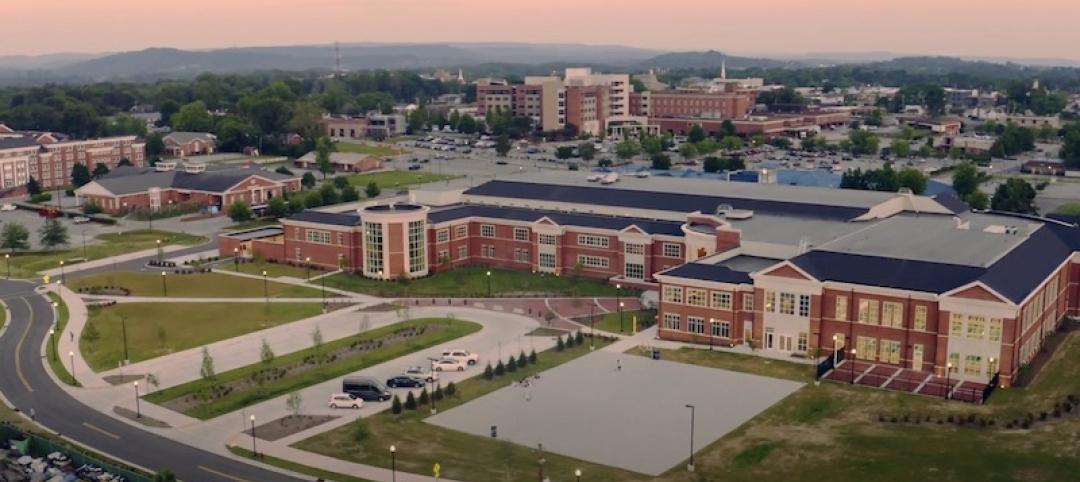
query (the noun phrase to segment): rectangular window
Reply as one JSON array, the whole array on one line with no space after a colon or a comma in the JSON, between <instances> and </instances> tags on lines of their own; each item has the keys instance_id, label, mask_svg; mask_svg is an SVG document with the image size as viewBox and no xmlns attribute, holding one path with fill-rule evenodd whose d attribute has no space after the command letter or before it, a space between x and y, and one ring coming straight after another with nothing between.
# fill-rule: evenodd
<instances>
[{"instance_id":1,"label":"rectangular window","mask_svg":"<svg viewBox=\"0 0 1080 482\"><path fill-rule=\"evenodd\" d=\"M683 291L682 287L674 286L664 286L663 291L663 301L673 303L683 303Z\"/></svg>"},{"instance_id":2,"label":"rectangular window","mask_svg":"<svg viewBox=\"0 0 1080 482\"><path fill-rule=\"evenodd\" d=\"M745 293L742 295L743 305L743 311L753 311L754 307L754 297L753 293Z\"/></svg>"},{"instance_id":3,"label":"rectangular window","mask_svg":"<svg viewBox=\"0 0 1080 482\"><path fill-rule=\"evenodd\" d=\"M408 222L408 243L409 265L410 274L422 271L426 269L426 255L425 220Z\"/></svg>"},{"instance_id":4,"label":"rectangular window","mask_svg":"<svg viewBox=\"0 0 1080 482\"><path fill-rule=\"evenodd\" d=\"M964 362L964 374L970 376L978 376L982 374L982 360L980 356L974 355L966 355Z\"/></svg>"},{"instance_id":5,"label":"rectangular window","mask_svg":"<svg viewBox=\"0 0 1080 482\"><path fill-rule=\"evenodd\" d=\"M583 246L602 248L609 248L609 238L605 236L589 235L578 235L578 245Z\"/></svg>"},{"instance_id":6,"label":"rectangular window","mask_svg":"<svg viewBox=\"0 0 1080 482\"><path fill-rule=\"evenodd\" d=\"M495 237L495 225L485 224L481 226L481 236L491 238Z\"/></svg>"},{"instance_id":7,"label":"rectangular window","mask_svg":"<svg viewBox=\"0 0 1080 482\"><path fill-rule=\"evenodd\" d=\"M795 315L795 295L791 293L780 293L779 309L779 313L787 315Z\"/></svg>"},{"instance_id":8,"label":"rectangular window","mask_svg":"<svg viewBox=\"0 0 1080 482\"><path fill-rule=\"evenodd\" d=\"M990 318L988 337L989 341L997 342L1001 341L1002 331L1002 319L998 318Z\"/></svg>"},{"instance_id":9,"label":"rectangular window","mask_svg":"<svg viewBox=\"0 0 1080 482\"><path fill-rule=\"evenodd\" d=\"M958 337L962 336L963 332L963 315L952 313L950 319L950 336Z\"/></svg>"},{"instance_id":10,"label":"rectangular window","mask_svg":"<svg viewBox=\"0 0 1080 482\"><path fill-rule=\"evenodd\" d=\"M686 304L694 306L703 307L707 306L706 294L706 290L695 288L687 288L686 293Z\"/></svg>"},{"instance_id":11,"label":"rectangular window","mask_svg":"<svg viewBox=\"0 0 1080 482\"><path fill-rule=\"evenodd\" d=\"M308 229L306 231L306 238L307 242L323 244L331 244L331 233L328 231Z\"/></svg>"},{"instance_id":12,"label":"rectangular window","mask_svg":"<svg viewBox=\"0 0 1080 482\"><path fill-rule=\"evenodd\" d=\"M835 319L844 321L848 321L848 297L843 295L837 295L835 301Z\"/></svg>"},{"instance_id":13,"label":"rectangular window","mask_svg":"<svg viewBox=\"0 0 1080 482\"><path fill-rule=\"evenodd\" d=\"M858 322L866 324L872 324L876 325L879 324L879 302L875 300L871 300L861 299L859 302Z\"/></svg>"},{"instance_id":14,"label":"rectangular window","mask_svg":"<svg viewBox=\"0 0 1080 482\"><path fill-rule=\"evenodd\" d=\"M532 261L529 255L529 250L525 249L514 249L514 261L523 263Z\"/></svg>"},{"instance_id":15,"label":"rectangular window","mask_svg":"<svg viewBox=\"0 0 1080 482\"><path fill-rule=\"evenodd\" d=\"M810 295L799 295L798 316L803 317L810 317Z\"/></svg>"},{"instance_id":16,"label":"rectangular window","mask_svg":"<svg viewBox=\"0 0 1080 482\"><path fill-rule=\"evenodd\" d=\"M515 241L530 241L529 229L520 227L515 227L513 232Z\"/></svg>"},{"instance_id":17,"label":"rectangular window","mask_svg":"<svg viewBox=\"0 0 1080 482\"><path fill-rule=\"evenodd\" d=\"M808 349L808 334L804 332L799 332L797 339L796 351L801 352L806 352Z\"/></svg>"},{"instance_id":18,"label":"rectangular window","mask_svg":"<svg viewBox=\"0 0 1080 482\"><path fill-rule=\"evenodd\" d=\"M765 312L775 312L775 296L774 292L769 290L764 290L765 308Z\"/></svg>"},{"instance_id":19,"label":"rectangular window","mask_svg":"<svg viewBox=\"0 0 1080 482\"><path fill-rule=\"evenodd\" d=\"M726 338L730 338L730 322L726 320L721 320L711 319L711 330L712 336L717 337Z\"/></svg>"},{"instance_id":20,"label":"rectangular window","mask_svg":"<svg viewBox=\"0 0 1080 482\"><path fill-rule=\"evenodd\" d=\"M715 309L730 310L732 309L732 295L730 292L720 291L711 291L711 307Z\"/></svg>"},{"instance_id":21,"label":"rectangular window","mask_svg":"<svg viewBox=\"0 0 1080 482\"><path fill-rule=\"evenodd\" d=\"M455 238L458 239L464 238L468 236L468 227L467 223L462 225L454 226L455 234Z\"/></svg>"},{"instance_id":22,"label":"rectangular window","mask_svg":"<svg viewBox=\"0 0 1080 482\"><path fill-rule=\"evenodd\" d=\"M383 225L380 223L364 223L365 227L365 244L366 266L367 273L374 275L381 275L384 268L383 263Z\"/></svg>"},{"instance_id":23,"label":"rectangular window","mask_svg":"<svg viewBox=\"0 0 1080 482\"><path fill-rule=\"evenodd\" d=\"M345 244L344 239L344 233L337 233L337 244L339 245L343 245Z\"/></svg>"},{"instance_id":24,"label":"rectangular window","mask_svg":"<svg viewBox=\"0 0 1080 482\"><path fill-rule=\"evenodd\" d=\"M556 245L557 241L557 237L555 235L541 234L538 237L538 244L545 245Z\"/></svg>"},{"instance_id":25,"label":"rectangular window","mask_svg":"<svg viewBox=\"0 0 1080 482\"><path fill-rule=\"evenodd\" d=\"M667 257L678 258L682 258L682 247L680 244L670 243L663 243L663 256Z\"/></svg>"},{"instance_id":26,"label":"rectangular window","mask_svg":"<svg viewBox=\"0 0 1080 482\"><path fill-rule=\"evenodd\" d=\"M624 276L629 279L644 280L644 265L639 263L626 263L625 265Z\"/></svg>"},{"instance_id":27,"label":"rectangular window","mask_svg":"<svg viewBox=\"0 0 1080 482\"><path fill-rule=\"evenodd\" d=\"M624 246L624 250L625 254L638 255L645 255L645 245L639 244L626 243Z\"/></svg>"},{"instance_id":28,"label":"rectangular window","mask_svg":"<svg viewBox=\"0 0 1080 482\"><path fill-rule=\"evenodd\" d=\"M950 353L948 356L948 363L947 368L950 373L956 373L959 369L960 357L960 353Z\"/></svg>"},{"instance_id":29,"label":"rectangular window","mask_svg":"<svg viewBox=\"0 0 1080 482\"><path fill-rule=\"evenodd\" d=\"M555 255L550 253L540 253L538 256L538 263L541 268L548 268L552 269L556 268L556 262Z\"/></svg>"},{"instance_id":30,"label":"rectangular window","mask_svg":"<svg viewBox=\"0 0 1080 482\"><path fill-rule=\"evenodd\" d=\"M881 308L881 325L896 328L903 328L903 304L896 302L883 302Z\"/></svg>"},{"instance_id":31,"label":"rectangular window","mask_svg":"<svg viewBox=\"0 0 1080 482\"><path fill-rule=\"evenodd\" d=\"M889 363L896 364L900 364L901 345L899 341L881 339L880 342L880 346L879 361Z\"/></svg>"},{"instance_id":32,"label":"rectangular window","mask_svg":"<svg viewBox=\"0 0 1080 482\"><path fill-rule=\"evenodd\" d=\"M481 257L492 258L496 257L495 249L495 245L481 245Z\"/></svg>"},{"instance_id":33,"label":"rectangular window","mask_svg":"<svg viewBox=\"0 0 1080 482\"><path fill-rule=\"evenodd\" d=\"M583 255L579 255L577 261L579 263L583 266L589 268L598 268L605 269L609 267L609 259L605 257Z\"/></svg>"},{"instance_id":34,"label":"rectangular window","mask_svg":"<svg viewBox=\"0 0 1080 482\"><path fill-rule=\"evenodd\" d=\"M688 331L691 333L700 334L704 334L705 329L704 328L704 318L695 316L687 316L688 326Z\"/></svg>"},{"instance_id":35,"label":"rectangular window","mask_svg":"<svg viewBox=\"0 0 1080 482\"><path fill-rule=\"evenodd\" d=\"M923 305L916 305L914 311L913 329L919 331L927 331L927 306Z\"/></svg>"},{"instance_id":36,"label":"rectangular window","mask_svg":"<svg viewBox=\"0 0 1080 482\"><path fill-rule=\"evenodd\" d=\"M450 234L449 229L441 229L436 232L437 243L444 243L450 241Z\"/></svg>"},{"instance_id":37,"label":"rectangular window","mask_svg":"<svg viewBox=\"0 0 1080 482\"><path fill-rule=\"evenodd\" d=\"M464 259L468 257L468 247L467 245L463 245L458 247L457 252L457 257L460 261L460 259Z\"/></svg>"},{"instance_id":38,"label":"rectangular window","mask_svg":"<svg viewBox=\"0 0 1080 482\"><path fill-rule=\"evenodd\" d=\"M985 328L985 318L978 316L968 316L967 333L967 338L976 339L983 339L985 334L984 332Z\"/></svg>"},{"instance_id":39,"label":"rectangular window","mask_svg":"<svg viewBox=\"0 0 1080 482\"><path fill-rule=\"evenodd\" d=\"M875 360L877 355L877 339L872 337L858 336L856 339L856 358L866 360Z\"/></svg>"},{"instance_id":40,"label":"rectangular window","mask_svg":"<svg viewBox=\"0 0 1080 482\"><path fill-rule=\"evenodd\" d=\"M680 330L680 315L672 313L664 313L664 328L670 330Z\"/></svg>"}]
</instances>

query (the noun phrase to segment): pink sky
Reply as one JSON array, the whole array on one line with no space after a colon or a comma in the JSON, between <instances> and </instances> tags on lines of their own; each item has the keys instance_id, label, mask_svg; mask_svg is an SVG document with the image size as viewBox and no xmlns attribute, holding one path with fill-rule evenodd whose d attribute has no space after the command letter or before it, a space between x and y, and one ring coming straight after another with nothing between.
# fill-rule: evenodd
<instances>
[{"instance_id":1,"label":"pink sky","mask_svg":"<svg viewBox=\"0 0 1080 482\"><path fill-rule=\"evenodd\" d=\"M734 53L883 52L1080 59L1080 31L1075 24L1080 15L1079 0L642 0L260 0L52 0L44 10L39 0L5 0L1 10L7 19L0 54L35 54L55 52L94 52L135 50L153 46L192 48L356 42L506 41L616 44L677 50L714 49Z\"/></svg>"}]
</instances>

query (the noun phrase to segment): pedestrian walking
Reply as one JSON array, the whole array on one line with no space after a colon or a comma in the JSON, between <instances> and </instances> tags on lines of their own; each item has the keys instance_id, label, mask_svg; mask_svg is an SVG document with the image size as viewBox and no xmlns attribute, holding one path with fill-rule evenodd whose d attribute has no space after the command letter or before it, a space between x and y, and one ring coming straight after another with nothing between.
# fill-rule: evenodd
<instances>
[{"instance_id":1,"label":"pedestrian walking","mask_svg":"<svg viewBox=\"0 0 1080 482\"><path fill-rule=\"evenodd\" d=\"M617 371L621 372L621 359L617 359Z\"/></svg>"},{"instance_id":2,"label":"pedestrian walking","mask_svg":"<svg viewBox=\"0 0 1080 482\"><path fill-rule=\"evenodd\" d=\"M36 413L34 408L32 406L29 411L29 414L32 421L35 421L36 419Z\"/></svg>"}]
</instances>

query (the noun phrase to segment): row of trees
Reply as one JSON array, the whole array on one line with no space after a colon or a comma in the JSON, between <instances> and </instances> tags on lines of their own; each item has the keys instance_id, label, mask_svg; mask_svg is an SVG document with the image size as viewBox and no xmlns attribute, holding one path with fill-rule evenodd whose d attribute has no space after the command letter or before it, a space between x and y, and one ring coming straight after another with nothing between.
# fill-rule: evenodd
<instances>
[{"instance_id":1,"label":"row of trees","mask_svg":"<svg viewBox=\"0 0 1080 482\"><path fill-rule=\"evenodd\" d=\"M30 233L26 227L18 223L5 223L3 228L0 232L0 248L12 252L29 250L31 246L29 241ZM68 244L69 240L67 228L56 219L47 219L45 223L39 230L39 241L41 245L51 250L59 246Z\"/></svg>"},{"instance_id":2,"label":"row of trees","mask_svg":"<svg viewBox=\"0 0 1080 482\"><path fill-rule=\"evenodd\" d=\"M891 163L886 163L882 169L872 169L864 171L857 169L845 172L842 176L840 187L846 189L866 190L890 192L896 192L903 188L909 189L915 194L923 194L926 190L928 177L916 169L907 167L898 171L892 168Z\"/></svg>"}]
</instances>

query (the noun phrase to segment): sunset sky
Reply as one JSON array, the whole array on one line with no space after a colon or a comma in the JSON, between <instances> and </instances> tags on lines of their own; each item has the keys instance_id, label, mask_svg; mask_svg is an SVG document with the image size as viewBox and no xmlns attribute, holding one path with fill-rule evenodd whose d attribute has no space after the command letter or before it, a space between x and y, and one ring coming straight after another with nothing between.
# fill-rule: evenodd
<instances>
[{"instance_id":1,"label":"sunset sky","mask_svg":"<svg viewBox=\"0 0 1080 482\"><path fill-rule=\"evenodd\" d=\"M510 41L560 43L614 44L676 50L714 49L739 54L792 54L812 52L855 52L886 51L900 53L1080 59L1080 0L756 0L752 2L727 0L539 0L186 0L178 3L161 0L52 0L44 10L39 0L5 0L0 11L7 18L0 55L137 50L148 47L213 48L238 46L370 42Z\"/></svg>"}]
</instances>

